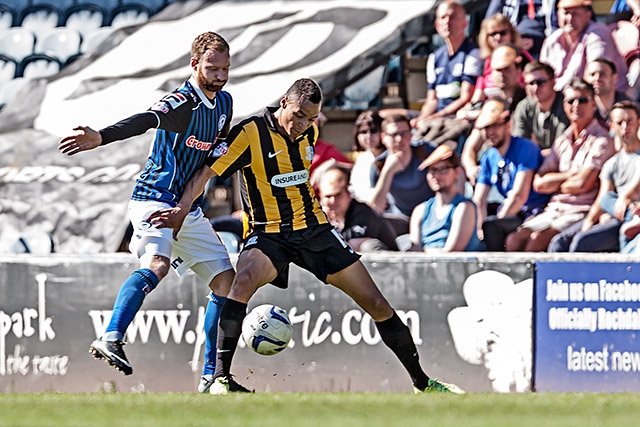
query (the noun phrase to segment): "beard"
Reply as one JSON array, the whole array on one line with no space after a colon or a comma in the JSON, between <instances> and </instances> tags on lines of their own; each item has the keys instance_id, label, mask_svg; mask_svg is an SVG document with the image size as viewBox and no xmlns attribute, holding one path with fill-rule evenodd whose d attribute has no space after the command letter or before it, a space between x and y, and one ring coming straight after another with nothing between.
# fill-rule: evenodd
<instances>
[{"instance_id":1,"label":"beard","mask_svg":"<svg viewBox=\"0 0 640 427\"><path fill-rule=\"evenodd\" d=\"M199 86L203 89L207 91L214 92L219 92L223 88L227 81L207 81L202 73L198 72L196 80Z\"/></svg>"}]
</instances>

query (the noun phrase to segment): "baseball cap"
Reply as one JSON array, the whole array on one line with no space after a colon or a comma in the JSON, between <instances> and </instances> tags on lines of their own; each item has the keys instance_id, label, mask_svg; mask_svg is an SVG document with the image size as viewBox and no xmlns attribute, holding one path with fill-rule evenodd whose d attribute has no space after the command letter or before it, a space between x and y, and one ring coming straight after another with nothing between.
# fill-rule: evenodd
<instances>
[{"instance_id":1,"label":"baseball cap","mask_svg":"<svg viewBox=\"0 0 640 427\"><path fill-rule=\"evenodd\" d=\"M475 122L475 127L478 129L482 129L508 117L510 113L506 107L505 102L497 98L486 100L483 105L479 115Z\"/></svg>"},{"instance_id":2,"label":"baseball cap","mask_svg":"<svg viewBox=\"0 0 640 427\"><path fill-rule=\"evenodd\" d=\"M497 47L493 52L491 56L491 67L497 69L503 69L509 66L518 61L519 55L517 51L513 46L504 44Z\"/></svg>"},{"instance_id":3,"label":"baseball cap","mask_svg":"<svg viewBox=\"0 0 640 427\"><path fill-rule=\"evenodd\" d=\"M423 170L432 165L440 161L448 159L454 157L453 163L457 166L458 163L457 156L453 151L451 147L445 142L439 145L418 167L419 170Z\"/></svg>"},{"instance_id":4,"label":"baseball cap","mask_svg":"<svg viewBox=\"0 0 640 427\"><path fill-rule=\"evenodd\" d=\"M591 6L592 3L591 0L558 0L557 5L557 9L561 8L584 7Z\"/></svg>"}]
</instances>

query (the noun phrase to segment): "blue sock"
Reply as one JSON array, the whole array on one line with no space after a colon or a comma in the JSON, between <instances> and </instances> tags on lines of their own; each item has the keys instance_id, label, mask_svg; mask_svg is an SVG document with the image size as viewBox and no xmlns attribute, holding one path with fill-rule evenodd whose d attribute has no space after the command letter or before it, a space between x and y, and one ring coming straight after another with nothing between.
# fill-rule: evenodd
<instances>
[{"instance_id":1,"label":"blue sock","mask_svg":"<svg viewBox=\"0 0 640 427\"><path fill-rule=\"evenodd\" d=\"M218 323L222 307L227 298L218 296L211 291L208 296L209 301L208 302L205 314L204 325L205 335L206 339L205 344L204 357L203 376L213 376L216 364L216 348L218 328Z\"/></svg>"},{"instance_id":2,"label":"blue sock","mask_svg":"<svg viewBox=\"0 0 640 427\"><path fill-rule=\"evenodd\" d=\"M146 295L156 288L159 280L155 273L149 269L138 269L132 273L130 277L124 282L119 291L118 295L114 304L112 316L103 338L108 341L117 340L122 340L127 328L140 308Z\"/></svg>"}]
</instances>

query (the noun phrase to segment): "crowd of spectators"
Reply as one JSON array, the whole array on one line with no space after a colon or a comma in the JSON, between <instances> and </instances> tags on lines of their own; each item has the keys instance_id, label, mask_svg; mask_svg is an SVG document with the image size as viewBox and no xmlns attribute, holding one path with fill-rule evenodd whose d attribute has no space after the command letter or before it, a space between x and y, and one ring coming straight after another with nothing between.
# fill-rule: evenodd
<instances>
[{"instance_id":1,"label":"crowd of spectators","mask_svg":"<svg viewBox=\"0 0 640 427\"><path fill-rule=\"evenodd\" d=\"M616 2L607 23L597 19L590 0L491 0L476 41L465 30L469 22L463 5L455 0L445 0L436 7L435 28L443 43L428 56L426 68L427 93L420 111L397 109L368 110L360 114L354 125L353 170L333 167L320 179L324 189L320 199L324 209L349 242L356 236L359 249L440 252L463 251L640 252L640 109L634 80L628 71L634 59L615 37L616 19L640 28L640 1ZM389 243L389 232L394 233L395 244ZM361 241L376 242L360 246Z\"/></svg>"}]
</instances>

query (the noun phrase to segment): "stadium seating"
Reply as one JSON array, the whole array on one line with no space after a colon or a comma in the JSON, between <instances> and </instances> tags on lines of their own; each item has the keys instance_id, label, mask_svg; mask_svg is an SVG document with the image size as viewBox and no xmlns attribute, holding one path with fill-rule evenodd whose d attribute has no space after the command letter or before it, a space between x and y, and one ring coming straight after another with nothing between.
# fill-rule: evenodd
<instances>
[{"instance_id":1,"label":"stadium seating","mask_svg":"<svg viewBox=\"0 0 640 427\"><path fill-rule=\"evenodd\" d=\"M72 28L64 27L57 27L36 40L35 53L42 53L52 55L59 59L62 64L66 63L67 60L80 52L81 37L78 31Z\"/></svg>"},{"instance_id":2,"label":"stadium seating","mask_svg":"<svg viewBox=\"0 0 640 427\"><path fill-rule=\"evenodd\" d=\"M41 5L54 6L58 11L62 13L66 9L79 2L76 0L31 0L30 5L34 6Z\"/></svg>"},{"instance_id":3,"label":"stadium seating","mask_svg":"<svg viewBox=\"0 0 640 427\"><path fill-rule=\"evenodd\" d=\"M4 4L0 4L0 30L8 29L13 26L15 13L13 9L8 6Z\"/></svg>"},{"instance_id":4,"label":"stadium seating","mask_svg":"<svg viewBox=\"0 0 640 427\"><path fill-rule=\"evenodd\" d=\"M70 7L65 10L62 20L64 26L75 29L80 33L82 37L86 37L90 33L103 26L106 15L105 11L99 6L87 3L82 3Z\"/></svg>"},{"instance_id":5,"label":"stadium seating","mask_svg":"<svg viewBox=\"0 0 640 427\"><path fill-rule=\"evenodd\" d=\"M36 54L33 54L24 58L19 66L18 77L23 77L27 79L32 79L51 76L59 72L62 67L62 63L56 58L50 55L40 53Z\"/></svg>"},{"instance_id":6,"label":"stadium seating","mask_svg":"<svg viewBox=\"0 0 640 427\"><path fill-rule=\"evenodd\" d=\"M131 3L132 4L124 4L112 9L110 15L109 24L114 28L118 28L145 23L150 19L150 11L143 5Z\"/></svg>"},{"instance_id":7,"label":"stadium seating","mask_svg":"<svg viewBox=\"0 0 640 427\"><path fill-rule=\"evenodd\" d=\"M157 13L170 3L170 1L164 0L146 0L142 2L153 14ZM127 3L126 0L125 3Z\"/></svg>"},{"instance_id":8,"label":"stadium seating","mask_svg":"<svg viewBox=\"0 0 640 427\"><path fill-rule=\"evenodd\" d=\"M16 73L18 66L17 62L12 58L8 56L0 54L0 85L12 79L16 76Z\"/></svg>"},{"instance_id":9,"label":"stadium seating","mask_svg":"<svg viewBox=\"0 0 640 427\"><path fill-rule=\"evenodd\" d=\"M117 28L144 23L166 6L177 0L11 0L13 1L0 3L0 109L31 78L46 77L58 71L86 52L92 51Z\"/></svg>"},{"instance_id":10,"label":"stadium seating","mask_svg":"<svg viewBox=\"0 0 640 427\"><path fill-rule=\"evenodd\" d=\"M30 29L37 37L56 27L60 19L60 12L55 7L48 5L37 5L33 6L29 6L22 11L20 18L20 27Z\"/></svg>"},{"instance_id":11,"label":"stadium seating","mask_svg":"<svg viewBox=\"0 0 640 427\"><path fill-rule=\"evenodd\" d=\"M20 61L27 56L33 53L33 51L35 44L35 35L31 30L20 27L14 27L2 31L0 34L0 53L4 54L11 57L17 61Z\"/></svg>"},{"instance_id":12,"label":"stadium seating","mask_svg":"<svg viewBox=\"0 0 640 427\"><path fill-rule=\"evenodd\" d=\"M30 6L31 2L30 0L12 0L10 4L10 6L13 10L14 14L14 26L19 26L20 24L20 17L23 10L29 6ZM6 2L7 4L10 2Z\"/></svg>"},{"instance_id":13,"label":"stadium seating","mask_svg":"<svg viewBox=\"0 0 640 427\"><path fill-rule=\"evenodd\" d=\"M127 2L123 0L82 0L80 2L82 3L93 4L98 6L108 12L117 7Z\"/></svg>"}]
</instances>

